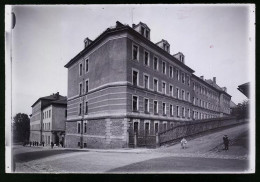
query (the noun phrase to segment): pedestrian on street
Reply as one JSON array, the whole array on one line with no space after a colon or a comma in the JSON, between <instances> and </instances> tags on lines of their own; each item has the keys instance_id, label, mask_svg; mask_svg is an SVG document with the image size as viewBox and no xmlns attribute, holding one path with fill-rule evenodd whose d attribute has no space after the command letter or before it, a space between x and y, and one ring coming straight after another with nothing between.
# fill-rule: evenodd
<instances>
[{"instance_id":1,"label":"pedestrian on street","mask_svg":"<svg viewBox=\"0 0 260 182\"><path fill-rule=\"evenodd\" d=\"M64 142L60 141L60 144L63 149L63 143Z\"/></svg>"},{"instance_id":2,"label":"pedestrian on street","mask_svg":"<svg viewBox=\"0 0 260 182\"><path fill-rule=\"evenodd\" d=\"M42 144L44 148L44 142L45 144L44 140L42 143Z\"/></svg>"},{"instance_id":3,"label":"pedestrian on street","mask_svg":"<svg viewBox=\"0 0 260 182\"><path fill-rule=\"evenodd\" d=\"M185 149L187 144L187 141L184 137L181 141L181 145L182 149Z\"/></svg>"},{"instance_id":4,"label":"pedestrian on street","mask_svg":"<svg viewBox=\"0 0 260 182\"><path fill-rule=\"evenodd\" d=\"M229 150L229 139L227 135L224 135L223 140L224 146L224 150Z\"/></svg>"},{"instance_id":5,"label":"pedestrian on street","mask_svg":"<svg viewBox=\"0 0 260 182\"><path fill-rule=\"evenodd\" d=\"M54 143L52 141L51 143L51 148L55 147L54 146Z\"/></svg>"}]
</instances>

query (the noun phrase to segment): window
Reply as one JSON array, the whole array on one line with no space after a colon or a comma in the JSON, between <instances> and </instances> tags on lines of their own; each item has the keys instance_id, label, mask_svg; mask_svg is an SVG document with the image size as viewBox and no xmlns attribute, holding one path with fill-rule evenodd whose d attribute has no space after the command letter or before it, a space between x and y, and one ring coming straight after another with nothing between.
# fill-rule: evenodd
<instances>
[{"instance_id":1,"label":"window","mask_svg":"<svg viewBox=\"0 0 260 182\"><path fill-rule=\"evenodd\" d=\"M193 111L193 119L195 119L195 111Z\"/></svg>"},{"instance_id":2,"label":"window","mask_svg":"<svg viewBox=\"0 0 260 182\"><path fill-rule=\"evenodd\" d=\"M88 93L89 91L89 81L87 79L85 82L85 93Z\"/></svg>"},{"instance_id":3,"label":"window","mask_svg":"<svg viewBox=\"0 0 260 182\"><path fill-rule=\"evenodd\" d=\"M132 52L133 50L132 55L133 60L140 60L138 59L139 53L139 49L137 45L133 45L133 49Z\"/></svg>"},{"instance_id":4,"label":"window","mask_svg":"<svg viewBox=\"0 0 260 182\"><path fill-rule=\"evenodd\" d=\"M133 96L132 104L133 108L132 107L133 111L138 111L138 97L137 96Z\"/></svg>"},{"instance_id":5,"label":"window","mask_svg":"<svg viewBox=\"0 0 260 182\"><path fill-rule=\"evenodd\" d=\"M79 121L77 124L77 129L78 133L81 133L81 123Z\"/></svg>"},{"instance_id":6,"label":"window","mask_svg":"<svg viewBox=\"0 0 260 182\"><path fill-rule=\"evenodd\" d=\"M162 90L163 94L166 94L166 83L164 81L162 84Z\"/></svg>"},{"instance_id":7,"label":"window","mask_svg":"<svg viewBox=\"0 0 260 182\"><path fill-rule=\"evenodd\" d=\"M82 105L80 102L79 107L79 115L81 115Z\"/></svg>"},{"instance_id":8,"label":"window","mask_svg":"<svg viewBox=\"0 0 260 182\"><path fill-rule=\"evenodd\" d=\"M141 33L144 37L145 35L145 31L144 27L141 27Z\"/></svg>"},{"instance_id":9,"label":"window","mask_svg":"<svg viewBox=\"0 0 260 182\"><path fill-rule=\"evenodd\" d=\"M132 81L133 85L137 86L138 84L138 72L134 70L133 69Z\"/></svg>"},{"instance_id":10,"label":"window","mask_svg":"<svg viewBox=\"0 0 260 182\"><path fill-rule=\"evenodd\" d=\"M149 38L149 30L146 29L145 33L146 32L145 38L146 37L148 40Z\"/></svg>"},{"instance_id":11,"label":"window","mask_svg":"<svg viewBox=\"0 0 260 182\"><path fill-rule=\"evenodd\" d=\"M195 90L196 86L195 88L195 83L193 83L193 88L194 92Z\"/></svg>"},{"instance_id":12,"label":"window","mask_svg":"<svg viewBox=\"0 0 260 182\"><path fill-rule=\"evenodd\" d=\"M187 92L187 101L190 102L190 94L191 93Z\"/></svg>"},{"instance_id":13,"label":"window","mask_svg":"<svg viewBox=\"0 0 260 182\"><path fill-rule=\"evenodd\" d=\"M149 53L146 51L144 51L144 62L145 66L149 66Z\"/></svg>"},{"instance_id":14,"label":"window","mask_svg":"<svg viewBox=\"0 0 260 182\"><path fill-rule=\"evenodd\" d=\"M188 114L188 118L190 118L191 117L191 113L189 107L187 110Z\"/></svg>"},{"instance_id":15,"label":"window","mask_svg":"<svg viewBox=\"0 0 260 182\"><path fill-rule=\"evenodd\" d=\"M145 107L144 105L145 109L145 112L148 113L149 111L149 99L145 99Z\"/></svg>"},{"instance_id":16,"label":"window","mask_svg":"<svg viewBox=\"0 0 260 182\"><path fill-rule=\"evenodd\" d=\"M163 115L166 115L166 103L163 103L162 107L163 105Z\"/></svg>"},{"instance_id":17,"label":"window","mask_svg":"<svg viewBox=\"0 0 260 182\"><path fill-rule=\"evenodd\" d=\"M158 114L158 101L154 101L154 114Z\"/></svg>"},{"instance_id":18,"label":"window","mask_svg":"<svg viewBox=\"0 0 260 182\"><path fill-rule=\"evenodd\" d=\"M85 102L85 114L88 114L88 102Z\"/></svg>"},{"instance_id":19,"label":"window","mask_svg":"<svg viewBox=\"0 0 260 182\"><path fill-rule=\"evenodd\" d=\"M88 72L89 71L88 67L89 61L87 58L85 61L85 72Z\"/></svg>"},{"instance_id":20,"label":"window","mask_svg":"<svg viewBox=\"0 0 260 182\"><path fill-rule=\"evenodd\" d=\"M184 73L180 74L182 75L182 82L184 85L185 81L185 74Z\"/></svg>"},{"instance_id":21,"label":"window","mask_svg":"<svg viewBox=\"0 0 260 182\"><path fill-rule=\"evenodd\" d=\"M79 86L79 95L82 95L82 83L80 83Z\"/></svg>"},{"instance_id":22,"label":"window","mask_svg":"<svg viewBox=\"0 0 260 182\"><path fill-rule=\"evenodd\" d=\"M150 132L150 123L149 122L145 122L145 129L144 127L145 131L145 135L148 135Z\"/></svg>"},{"instance_id":23,"label":"window","mask_svg":"<svg viewBox=\"0 0 260 182\"><path fill-rule=\"evenodd\" d=\"M169 89L170 96L173 96L173 86L171 85L170 84Z\"/></svg>"},{"instance_id":24,"label":"window","mask_svg":"<svg viewBox=\"0 0 260 182\"><path fill-rule=\"evenodd\" d=\"M195 101L196 102L195 97L194 96L193 99L193 104L196 105Z\"/></svg>"},{"instance_id":25,"label":"window","mask_svg":"<svg viewBox=\"0 0 260 182\"><path fill-rule=\"evenodd\" d=\"M164 62L162 62L163 70L162 69L164 75L165 73L166 75L166 63Z\"/></svg>"},{"instance_id":26,"label":"window","mask_svg":"<svg viewBox=\"0 0 260 182\"><path fill-rule=\"evenodd\" d=\"M190 77L191 76L187 75L187 85L190 86Z\"/></svg>"},{"instance_id":27,"label":"window","mask_svg":"<svg viewBox=\"0 0 260 182\"><path fill-rule=\"evenodd\" d=\"M158 91L158 80L156 79L154 79L154 91Z\"/></svg>"},{"instance_id":28,"label":"window","mask_svg":"<svg viewBox=\"0 0 260 182\"><path fill-rule=\"evenodd\" d=\"M154 70L158 70L158 58L156 57L154 57L154 62L153 60L154 65L153 63L154 69Z\"/></svg>"},{"instance_id":29,"label":"window","mask_svg":"<svg viewBox=\"0 0 260 182\"><path fill-rule=\"evenodd\" d=\"M185 100L185 92L186 91L182 90L182 100Z\"/></svg>"},{"instance_id":30,"label":"window","mask_svg":"<svg viewBox=\"0 0 260 182\"><path fill-rule=\"evenodd\" d=\"M176 94L177 98L180 98L179 89L180 88L176 88Z\"/></svg>"},{"instance_id":31,"label":"window","mask_svg":"<svg viewBox=\"0 0 260 182\"><path fill-rule=\"evenodd\" d=\"M138 134L139 126L139 122L137 121L138 122L134 122L134 127L133 125L134 129L133 127L134 133Z\"/></svg>"},{"instance_id":32,"label":"window","mask_svg":"<svg viewBox=\"0 0 260 182\"><path fill-rule=\"evenodd\" d=\"M67 108L65 111L65 117L67 117Z\"/></svg>"},{"instance_id":33,"label":"window","mask_svg":"<svg viewBox=\"0 0 260 182\"><path fill-rule=\"evenodd\" d=\"M87 133L87 124L88 123L84 122L84 133Z\"/></svg>"},{"instance_id":34,"label":"window","mask_svg":"<svg viewBox=\"0 0 260 182\"><path fill-rule=\"evenodd\" d=\"M51 117L51 110L49 110L49 117Z\"/></svg>"},{"instance_id":35,"label":"window","mask_svg":"<svg viewBox=\"0 0 260 182\"><path fill-rule=\"evenodd\" d=\"M165 132L167 129L167 122L163 122L163 128Z\"/></svg>"},{"instance_id":36,"label":"window","mask_svg":"<svg viewBox=\"0 0 260 182\"><path fill-rule=\"evenodd\" d=\"M79 65L79 76L82 76L82 69L83 67L81 62Z\"/></svg>"},{"instance_id":37,"label":"window","mask_svg":"<svg viewBox=\"0 0 260 182\"><path fill-rule=\"evenodd\" d=\"M149 87L149 76L148 75L144 75L144 86L147 90Z\"/></svg>"},{"instance_id":38,"label":"window","mask_svg":"<svg viewBox=\"0 0 260 182\"><path fill-rule=\"evenodd\" d=\"M177 117L181 116L180 115L179 110L179 106L176 106Z\"/></svg>"},{"instance_id":39,"label":"window","mask_svg":"<svg viewBox=\"0 0 260 182\"><path fill-rule=\"evenodd\" d=\"M185 109L186 108L182 107L182 117L185 118Z\"/></svg>"},{"instance_id":40,"label":"window","mask_svg":"<svg viewBox=\"0 0 260 182\"><path fill-rule=\"evenodd\" d=\"M170 104L170 116L173 116L173 105Z\"/></svg>"},{"instance_id":41,"label":"window","mask_svg":"<svg viewBox=\"0 0 260 182\"><path fill-rule=\"evenodd\" d=\"M156 135L159 131L159 123L157 122L156 121L154 126L155 132Z\"/></svg>"},{"instance_id":42,"label":"window","mask_svg":"<svg viewBox=\"0 0 260 182\"><path fill-rule=\"evenodd\" d=\"M170 124L171 129L172 128L174 127L174 123L172 121Z\"/></svg>"},{"instance_id":43,"label":"window","mask_svg":"<svg viewBox=\"0 0 260 182\"><path fill-rule=\"evenodd\" d=\"M173 67L171 66L169 67L170 71L169 69L170 78L173 78Z\"/></svg>"},{"instance_id":44,"label":"window","mask_svg":"<svg viewBox=\"0 0 260 182\"><path fill-rule=\"evenodd\" d=\"M180 79L179 70L177 68L176 70L176 75L178 82Z\"/></svg>"}]
</instances>

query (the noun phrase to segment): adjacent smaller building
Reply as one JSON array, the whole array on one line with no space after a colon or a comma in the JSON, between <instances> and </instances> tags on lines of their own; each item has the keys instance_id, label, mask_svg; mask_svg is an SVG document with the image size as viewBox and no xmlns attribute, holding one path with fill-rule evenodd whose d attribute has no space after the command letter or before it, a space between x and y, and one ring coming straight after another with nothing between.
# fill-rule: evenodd
<instances>
[{"instance_id":1,"label":"adjacent smaller building","mask_svg":"<svg viewBox=\"0 0 260 182\"><path fill-rule=\"evenodd\" d=\"M45 142L46 145L48 145L52 142L57 143L61 141L64 143L65 129L65 123L67 112L66 107L67 109L67 98L64 96L59 95L59 92L56 93L49 96L39 98L32 106L32 112L30 120L30 141Z\"/></svg>"}]
</instances>

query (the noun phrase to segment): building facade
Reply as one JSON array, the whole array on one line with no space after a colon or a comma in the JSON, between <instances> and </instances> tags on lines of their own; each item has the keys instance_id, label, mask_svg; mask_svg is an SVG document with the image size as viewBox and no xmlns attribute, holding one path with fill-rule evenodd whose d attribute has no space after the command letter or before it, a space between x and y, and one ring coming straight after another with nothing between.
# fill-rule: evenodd
<instances>
[{"instance_id":1,"label":"building facade","mask_svg":"<svg viewBox=\"0 0 260 182\"><path fill-rule=\"evenodd\" d=\"M49 96L39 98L32 106L32 112L30 120L30 141L45 142L46 146L52 143L50 142L57 143L61 141L64 142L65 136L65 124L66 116L67 98L63 96L59 95L59 92L56 93Z\"/></svg>"},{"instance_id":2,"label":"building facade","mask_svg":"<svg viewBox=\"0 0 260 182\"><path fill-rule=\"evenodd\" d=\"M216 77L212 80L206 80L202 77L197 77L192 69L185 64L184 54L180 53L170 55L170 45L165 39L155 44L150 41L150 28L145 24L141 22L137 25L133 24L132 27L116 22L116 26L106 30L93 41L88 38L85 39L85 48L64 66L68 69L68 98L67 107L68 113L66 123L66 134L65 141L66 147L112 148L131 147L134 142L134 136L136 137L138 146L147 146L154 141L156 133L166 130L182 122L220 117L226 116L230 114L229 107L225 103L232 98L224 88L219 87L216 83Z\"/></svg>"}]
</instances>

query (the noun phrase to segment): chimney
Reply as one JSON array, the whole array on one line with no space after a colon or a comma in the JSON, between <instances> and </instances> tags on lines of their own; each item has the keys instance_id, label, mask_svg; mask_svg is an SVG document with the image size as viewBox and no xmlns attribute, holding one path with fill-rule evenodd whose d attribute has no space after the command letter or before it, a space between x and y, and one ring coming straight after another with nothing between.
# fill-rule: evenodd
<instances>
[{"instance_id":1,"label":"chimney","mask_svg":"<svg viewBox=\"0 0 260 182\"><path fill-rule=\"evenodd\" d=\"M204 80L204 76L200 76L201 79Z\"/></svg>"},{"instance_id":2,"label":"chimney","mask_svg":"<svg viewBox=\"0 0 260 182\"><path fill-rule=\"evenodd\" d=\"M227 88L226 87L222 87L223 91L226 92L227 92Z\"/></svg>"},{"instance_id":3,"label":"chimney","mask_svg":"<svg viewBox=\"0 0 260 182\"><path fill-rule=\"evenodd\" d=\"M216 83L216 77L213 77L213 83L217 84Z\"/></svg>"},{"instance_id":4,"label":"chimney","mask_svg":"<svg viewBox=\"0 0 260 182\"><path fill-rule=\"evenodd\" d=\"M137 25L134 24L132 24L132 28L133 28Z\"/></svg>"}]
</instances>

